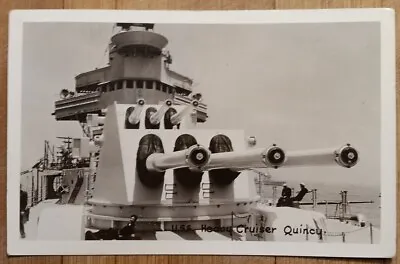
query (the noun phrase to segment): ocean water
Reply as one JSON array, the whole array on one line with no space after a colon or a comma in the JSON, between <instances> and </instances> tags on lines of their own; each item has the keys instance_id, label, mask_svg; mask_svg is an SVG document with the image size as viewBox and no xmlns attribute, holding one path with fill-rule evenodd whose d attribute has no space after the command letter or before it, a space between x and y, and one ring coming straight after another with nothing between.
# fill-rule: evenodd
<instances>
[{"instance_id":1,"label":"ocean water","mask_svg":"<svg viewBox=\"0 0 400 264\"><path fill-rule=\"evenodd\" d=\"M373 203L357 204L349 204L347 211L350 214L360 214L364 215L367 221L371 222L373 226L380 228L381 220L380 197L380 186L375 187L346 184L335 184L313 183L305 183L308 190L317 189L317 201L341 201L340 191L347 191L347 199L349 202L354 201L373 201ZM329 215L335 215L336 205L318 205L314 210L326 214L327 211ZM273 197L272 193L273 193L271 186L263 186L262 189L263 197ZM294 188L294 195L300 190L299 182L286 181L289 188ZM312 194L308 193L301 202L312 202ZM313 210L312 206L304 205L300 208L311 210ZM281 187L277 187L277 198L279 198L281 193Z\"/></svg>"}]
</instances>

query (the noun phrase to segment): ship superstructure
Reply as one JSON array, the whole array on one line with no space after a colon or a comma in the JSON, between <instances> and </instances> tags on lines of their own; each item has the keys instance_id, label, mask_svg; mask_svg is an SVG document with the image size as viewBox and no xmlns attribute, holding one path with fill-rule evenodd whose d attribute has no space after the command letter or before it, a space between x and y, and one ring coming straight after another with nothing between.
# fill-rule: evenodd
<instances>
[{"instance_id":1,"label":"ship superstructure","mask_svg":"<svg viewBox=\"0 0 400 264\"><path fill-rule=\"evenodd\" d=\"M117 27L122 29L111 38L108 49L109 61L107 66L80 74L75 77L75 92L64 88L60 93L61 99L55 102L55 110L53 114L57 120L76 120L82 123L86 123L87 114L101 114L102 109L106 109L110 105L116 102L120 104L135 104L139 98L145 99L147 104L157 104L171 98L173 105L188 105L191 101L189 95L193 94L192 89L193 80L171 69L172 57L166 47L168 43L167 38L153 31L155 25L151 24L118 23ZM207 106L200 101L197 110L197 122L205 122L207 118Z\"/></svg>"}]
</instances>

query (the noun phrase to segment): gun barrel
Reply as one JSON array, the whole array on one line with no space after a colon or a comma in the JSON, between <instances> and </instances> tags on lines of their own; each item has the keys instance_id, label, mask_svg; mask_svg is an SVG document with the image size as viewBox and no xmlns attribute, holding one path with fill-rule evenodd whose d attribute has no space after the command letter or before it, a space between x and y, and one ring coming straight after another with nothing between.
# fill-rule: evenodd
<instances>
[{"instance_id":1,"label":"gun barrel","mask_svg":"<svg viewBox=\"0 0 400 264\"><path fill-rule=\"evenodd\" d=\"M261 148L238 152L239 151L217 153L211 154L210 161L207 165L202 168L205 170L211 170L216 169L229 168L235 170L240 170L254 168L267 168L272 167L276 168L282 165L285 160L285 152L281 148L276 146L274 146L267 148Z\"/></svg>"},{"instance_id":2,"label":"gun barrel","mask_svg":"<svg viewBox=\"0 0 400 264\"><path fill-rule=\"evenodd\" d=\"M315 166L338 165L344 167L350 168L356 165L358 161L359 157L358 153L356 149L348 144L338 149L337 148L317 150L297 151L293 151L287 152L286 159L287 159L284 165L286 167Z\"/></svg>"},{"instance_id":3,"label":"gun barrel","mask_svg":"<svg viewBox=\"0 0 400 264\"><path fill-rule=\"evenodd\" d=\"M129 116L128 118L128 122L133 125L135 125L139 123L140 121L140 116L142 112L144 107L145 101L144 99L139 99L136 106L132 112Z\"/></svg>"},{"instance_id":4,"label":"gun barrel","mask_svg":"<svg viewBox=\"0 0 400 264\"><path fill-rule=\"evenodd\" d=\"M168 169L172 169L183 168L187 167L193 170L201 170L209 162L210 158L210 152L204 147L199 145L195 145L187 149L166 154L159 153L155 153L149 156L146 161L146 166L149 171L164 171Z\"/></svg>"},{"instance_id":5,"label":"gun barrel","mask_svg":"<svg viewBox=\"0 0 400 264\"><path fill-rule=\"evenodd\" d=\"M171 116L170 120L173 125L176 125L180 123L184 117L191 113L199 104L198 100L193 100L190 105L188 105L183 109L177 113Z\"/></svg>"},{"instance_id":6,"label":"gun barrel","mask_svg":"<svg viewBox=\"0 0 400 264\"><path fill-rule=\"evenodd\" d=\"M172 105L172 101L169 99L167 99L160 108L159 110L150 116L150 123L153 125L157 125L161 120L167 111Z\"/></svg>"}]
</instances>

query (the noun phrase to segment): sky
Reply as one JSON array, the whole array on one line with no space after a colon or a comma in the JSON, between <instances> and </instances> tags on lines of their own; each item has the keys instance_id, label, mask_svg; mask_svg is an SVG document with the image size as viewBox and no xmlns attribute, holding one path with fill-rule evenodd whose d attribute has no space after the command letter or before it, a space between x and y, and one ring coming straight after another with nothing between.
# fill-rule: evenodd
<instances>
[{"instance_id":1,"label":"sky","mask_svg":"<svg viewBox=\"0 0 400 264\"><path fill-rule=\"evenodd\" d=\"M246 135L256 136L258 147L267 147L274 143L287 150L304 150L318 148L337 148L349 142L360 151L360 162L352 170L339 167L282 168L269 171L277 179L316 182L380 186L380 32L378 23L318 23L312 24L221 25L178 25L160 24L155 26L155 32L162 34L169 39L168 47L173 59L172 69L194 79L194 90L203 94L204 101L208 106L209 120L198 127L206 129L239 129L245 131ZM54 143L57 136L82 136L81 130L77 122L57 122L51 114L54 110L54 101L58 99L61 89L74 90L74 77L80 73L104 66L107 61L106 48L113 31L113 24L85 23L29 23L24 26L23 62L22 151L21 170L27 169L43 155L44 139Z\"/></svg>"}]
</instances>

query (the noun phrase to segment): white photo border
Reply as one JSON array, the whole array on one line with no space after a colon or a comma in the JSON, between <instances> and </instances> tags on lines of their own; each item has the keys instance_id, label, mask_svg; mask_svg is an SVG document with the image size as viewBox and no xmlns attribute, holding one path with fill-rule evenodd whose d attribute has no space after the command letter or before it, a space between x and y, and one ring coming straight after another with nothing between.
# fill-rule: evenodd
<instances>
[{"instance_id":1,"label":"white photo border","mask_svg":"<svg viewBox=\"0 0 400 264\"><path fill-rule=\"evenodd\" d=\"M7 154L7 251L9 255L130 255L149 254L158 255L162 254L205 255L260 255L283 256L356 257L381 258L392 258L396 253L396 193L397 189L396 150L396 90L395 53L395 14L393 9L383 8L359 9L284 10L220 11L148 11L114 10L14 10L10 12L9 23L8 67ZM381 243L373 245L287 242L227 241L173 241L109 241L27 241L19 239L19 182L21 151L21 126L22 64L23 24L31 22L80 22L103 23L127 22L131 23L144 21L148 23L223 24L253 24L266 23L270 24L293 23L370 22L380 22L381 35L381 157Z\"/></svg>"}]
</instances>

